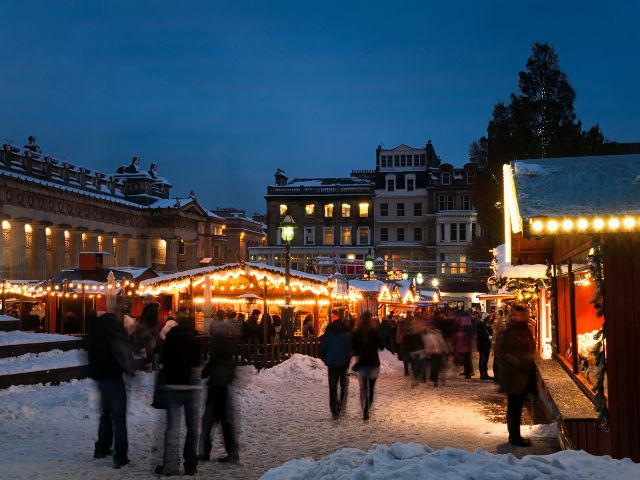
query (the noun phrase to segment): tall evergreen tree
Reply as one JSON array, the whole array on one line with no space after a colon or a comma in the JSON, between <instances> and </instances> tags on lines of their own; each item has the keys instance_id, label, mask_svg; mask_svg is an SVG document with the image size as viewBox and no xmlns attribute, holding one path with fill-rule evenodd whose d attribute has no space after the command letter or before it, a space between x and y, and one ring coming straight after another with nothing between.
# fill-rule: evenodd
<instances>
[{"instance_id":1,"label":"tall evergreen tree","mask_svg":"<svg viewBox=\"0 0 640 480\"><path fill-rule=\"evenodd\" d=\"M546 43L534 43L524 71L519 72L519 92L510 95L510 104L500 103L495 105L487 129L487 135L472 143L469 150L470 160L481 164L485 167L480 173L474 188L474 202L478 211L478 219L483 228L483 236L475 240L471 254L477 260L490 258L489 249L503 242L502 201L502 166L514 159L571 156L586 154L602 154L607 144L604 136L597 125L583 132L581 122L577 119L574 109L575 92L569 83L566 74L560 69L559 58L553 47Z\"/></svg>"}]
</instances>

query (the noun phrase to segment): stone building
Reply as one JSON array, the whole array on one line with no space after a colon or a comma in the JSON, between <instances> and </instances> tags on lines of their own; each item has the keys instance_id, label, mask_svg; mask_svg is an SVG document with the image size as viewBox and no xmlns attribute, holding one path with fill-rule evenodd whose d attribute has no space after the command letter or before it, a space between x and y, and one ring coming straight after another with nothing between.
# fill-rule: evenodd
<instances>
[{"instance_id":1,"label":"stone building","mask_svg":"<svg viewBox=\"0 0 640 480\"><path fill-rule=\"evenodd\" d=\"M224 219L225 225L224 231L226 239L226 244L225 257L228 262L241 262L249 259L249 248L266 245L266 227L260 215L256 215L252 218L247 217L246 212L236 208L228 207L226 208L217 208L212 212Z\"/></svg>"},{"instance_id":2,"label":"stone building","mask_svg":"<svg viewBox=\"0 0 640 480\"><path fill-rule=\"evenodd\" d=\"M298 178L289 180L280 169L275 173L275 185L267 186L266 202L267 246L251 248L252 260L265 262L271 265L283 265L284 246L280 235L280 224L287 213L291 215L296 223L296 234L291 244L292 268L307 271L315 270L318 259L333 259L343 263L351 262L361 266L365 257L373 247L374 216L373 211L374 171L355 171L347 178Z\"/></svg>"},{"instance_id":3,"label":"stone building","mask_svg":"<svg viewBox=\"0 0 640 480\"><path fill-rule=\"evenodd\" d=\"M32 136L23 148L5 144L0 152L0 215L2 222L2 240L0 244L0 277L11 279L48 279L64 268L77 268L79 253L83 251L105 251L105 266L148 267L165 273L197 266L204 257L215 263L223 263L225 247L224 220L201 206L193 193L186 197L171 197L171 184L159 175L155 163L143 170L137 157L111 175L63 161L42 153Z\"/></svg>"}]
</instances>

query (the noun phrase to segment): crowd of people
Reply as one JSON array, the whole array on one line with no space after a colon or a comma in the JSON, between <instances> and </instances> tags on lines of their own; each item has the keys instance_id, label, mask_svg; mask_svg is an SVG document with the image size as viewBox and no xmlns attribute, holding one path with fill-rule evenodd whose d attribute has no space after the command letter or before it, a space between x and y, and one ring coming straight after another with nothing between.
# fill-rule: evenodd
<instances>
[{"instance_id":1,"label":"crowd of people","mask_svg":"<svg viewBox=\"0 0 640 480\"><path fill-rule=\"evenodd\" d=\"M254 309L247 318L219 311L207 326L210 342L208 362L200 369L202 358L194 319L186 305L160 325L158 305L152 297L145 297L141 317L135 319L126 312L104 314L87 322L87 340L90 375L96 382L100 395L101 414L94 454L95 458L113 457L114 469L129 464L126 419L126 391L123 375L135 375L134 352L143 361L145 370L157 372L152 407L166 410L163 462L154 471L162 476L179 474L179 440L183 411L186 425L186 435L183 450L183 466L186 474L195 475L198 463L210 460L213 428L219 424L227 454L218 461L236 464L239 460L235 413L230 392L236 368L230 339L241 338L248 342L273 343L289 338L292 323ZM321 356L327 366L330 414L337 420L346 412L350 369L359 379L362 416L366 422L370 417L380 366L379 351L386 349L397 354L413 387L429 379L435 388L444 383L441 373L450 361L459 366L461 376L468 379L474 376L472 353L475 344L479 354L480 380L495 380L508 399L507 418L510 444L527 447L531 443L520 435L521 412L526 395L535 389L534 341L528 326L528 316L525 307L516 306L506 315L504 309L488 313L460 311L456 309L417 310L409 314L399 315L391 312L379 321L366 311L357 319L342 310L332 310L330 322L320 337ZM309 338L316 335L313 317L304 318L301 333ZM492 350L494 354L493 377L489 375L489 362ZM207 394L203 405L200 393L205 380Z\"/></svg>"}]
</instances>

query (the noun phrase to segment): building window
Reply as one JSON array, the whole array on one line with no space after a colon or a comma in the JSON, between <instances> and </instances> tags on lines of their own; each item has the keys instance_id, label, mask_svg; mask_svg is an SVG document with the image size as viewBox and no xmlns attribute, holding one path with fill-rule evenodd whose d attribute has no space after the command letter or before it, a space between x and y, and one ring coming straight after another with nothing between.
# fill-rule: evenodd
<instances>
[{"instance_id":1,"label":"building window","mask_svg":"<svg viewBox=\"0 0 640 480\"><path fill-rule=\"evenodd\" d=\"M422 228L418 227L417 227L415 228L414 229L414 236L413 240L417 242L421 242L422 240Z\"/></svg>"},{"instance_id":2,"label":"building window","mask_svg":"<svg viewBox=\"0 0 640 480\"><path fill-rule=\"evenodd\" d=\"M407 155L407 165L408 167L412 167L413 165L413 160L414 156L412 155Z\"/></svg>"},{"instance_id":3,"label":"building window","mask_svg":"<svg viewBox=\"0 0 640 480\"><path fill-rule=\"evenodd\" d=\"M441 184L444 185L450 185L451 183L451 173L449 172L442 172L441 175Z\"/></svg>"},{"instance_id":4,"label":"building window","mask_svg":"<svg viewBox=\"0 0 640 480\"><path fill-rule=\"evenodd\" d=\"M315 228L313 227L305 226L304 229L304 241L305 245L314 245L315 243Z\"/></svg>"},{"instance_id":5,"label":"building window","mask_svg":"<svg viewBox=\"0 0 640 480\"><path fill-rule=\"evenodd\" d=\"M455 198L453 194L439 194L438 197L438 211L454 210L455 206L454 202Z\"/></svg>"},{"instance_id":6,"label":"building window","mask_svg":"<svg viewBox=\"0 0 640 480\"><path fill-rule=\"evenodd\" d=\"M471 196L468 194L463 194L462 199L462 209L465 210L472 210Z\"/></svg>"},{"instance_id":7,"label":"building window","mask_svg":"<svg viewBox=\"0 0 640 480\"><path fill-rule=\"evenodd\" d=\"M407 178L406 181L406 190L409 191L414 191L415 187L415 179L413 178Z\"/></svg>"},{"instance_id":8,"label":"building window","mask_svg":"<svg viewBox=\"0 0 640 480\"><path fill-rule=\"evenodd\" d=\"M88 241L86 233L82 233L81 238L81 247L82 251L87 251L88 249Z\"/></svg>"},{"instance_id":9,"label":"building window","mask_svg":"<svg viewBox=\"0 0 640 480\"><path fill-rule=\"evenodd\" d=\"M398 227L396 231L396 237L398 242L404 242L405 240L405 229L402 227Z\"/></svg>"},{"instance_id":10,"label":"building window","mask_svg":"<svg viewBox=\"0 0 640 480\"><path fill-rule=\"evenodd\" d=\"M413 215L416 217L421 217L422 215L422 203L420 202L415 202L414 205L413 211Z\"/></svg>"},{"instance_id":11,"label":"building window","mask_svg":"<svg viewBox=\"0 0 640 480\"><path fill-rule=\"evenodd\" d=\"M381 217L385 217L388 216L389 212L389 207L388 203L381 203L380 206L380 215Z\"/></svg>"},{"instance_id":12,"label":"building window","mask_svg":"<svg viewBox=\"0 0 640 480\"><path fill-rule=\"evenodd\" d=\"M351 237L351 227L341 227L341 245L343 245L347 246L352 244Z\"/></svg>"},{"instance_id":13,"label":"building window","mask_svg":"<svg viewBox=\"0 0 640 480\"><path fill-rule=\"evenodd\" d=\"M280 216L284 216L288 213L287 212L288 209L286 204L280 204L279 207L279 212Z\"/></svg>"},{"instance_id":14,"label":"building window","mask_svg":"<svg viewBox=\"0 0 640 480\"><path fill-rule=\"evenodd\" d=\"M420 154L419 156L420 162L420 166L425 166L426 164L426 155L424 154Z\"/></svg>"},{"instance_id":15,"label":"building window","mask_svg":"<svg viewBox=\"0 0 640 480\"><path fill-rule=\"evenodd\" d=\"M387 164L387 156L383 155L381 157L381 168L386 168Z\"/></svg>"},{"instance_id":16,"label":"building window","mask_svg":"<svg viewBox=\"0 0 640 480\"><path fill-rule=\"evenodd\" d=\"M450 241L453 242L457 242L458 240L458 224L456 223L451 223L453 224L449 224L450 228Z\"/></svg>"},{"instance_id":17,"label":"building window","mask_svg":"<svg viewBox=\"0 0 640 480\"><path fill-rule=\"evenodd\" d=\"M466 224L462 223L460 223L458 224L459 230L459 240L462 241L466 241L467 239L467 235Z\"/></svg>"},{"instance_id":18,"label":"building window","mask_svg":"<svg viewBox=\"0 0 640 480\"><path fill-rule=\"evenodd\" d=\"M387 190L388 191L390 192L395 191L395 178L387 178L386 184Z\"/></svg>"},{"instance_id":19,"label":"building window","mask_svg":"<svg viewBox=\"0 0 640 480\"><path fill-rule=\"evenodd\" d=\"M369 245L370 243L370 231L368 227L359 227L358 230L358 245Z\"/></svg>"},{"instance_id":20,"label":"building window","mask_svg":"<svg viewBox=\"0 0 640 480\"><path fill-rule=\"evenodd\" d=\"M400 165L400 159L399 155L394 155L394 165L395 167L399 167Z\"/></svg>"},{"instance_id":21,"label":"building window","mask_svg":"<svg viewBox=\"0 0 640 480\"><path fill-rule=\"evenodd\" d=\"M314 214L315 206L314 204L307 204L305 207L305 213L307 216L311 216Z\"/></svg>"},{"instance_id":22,"label":"building window","mask_svg":"<svg viewBox=\"0 0 640 480\"><path fill-rule=\"evenodd\" d=\"M446 237L445 236L445 225L446 224L442 223L440 224L439 225L439 237L441 242L444 242Z\"/></svg>"},{"instance_id":23,"label":"building window","mask_svg":"<svg viewBox=\"0 0 640 480\"><path fill-rule=\"evenodd\" d=\"M323 227L323 244L326 245L334 245L334 228L332 227Z\"/></svg>"},{"instance_id":24,"label":"building window","mask_svg":"<svg viewBox=\"0 0 640 480\"><path fill-rule=\"evenodd\" d=\"M2 239L0 239L2 242L4 247L7 248L10 246L10 236L11 226L9 222L3 219L2 224Z\"/></svg>"},{"instance_id":25,"label":"building window","mask_svg":"<svg viewBox=\"0 0 640 480\"><path fill-rule=\"evenodd\" d=\"M332 204L326 204L324 207L324 214L325 218L332 218L333 216L333 209L334 205Z\"/></svg>"},{"instance_id":26,"label":"building window","mask_svg":"<svg viewBox=\"0 0 640 480\"><path fill-rule=\"evenodd\" d=\"M51 251L52 250L53 242L52 232L51 228L47 227L45 230L45 247L47 251Z\"/></svg>"},{"instance_id":27,"label":"building window","mask_svg":"<svg viewBox=\"0 0 640 480\"><path fill-rule=\"evenodd\" d=\"M185 255L186 248L185 245L184 241L180 240L180 241L178 244L178 255Z\"/></svg>"},{"instance_id":28,"label":"building window","mask_svg":"<svg viewBox=\"0 0 640 480\"><path fill-rule=\"evenodd\" d=\"M406 165L406 157L405 155L401 155L400 158L400 165L401 167L405 167Z\"/></svg>"},{"instance_id":29,"label":"building window","mask_svg":"<svg viewBox=\"0 0 640 480\"><path fill-rule=\"evenodd\" d=\"M397 212L397 216L402 217L405 215L404 203L397 203L396 208Z\"/></svg>"},{"instance_id":30,"label":"building window","mask_svg":"<svg viewBox=\"0 0 640 480\"><path fill-rule=\"evenodd\" d=\"M351 207L351 205L346 203L343 203L341 207L341 211L342 215L343 218L347 218L350 217Z\"/></svg>"},{"instance_id":31,"label":"building window","mask_svg":"<svg viewBox=\"0 0 640 480\"><path fill-rule=\"evenodd\" d=\"M363 218L365 218L369 216L369 203L364 203L364 202L359 204L359 216Z\"/></svg>"},{"instance_id":32,"label":"building window","mask_svg":"<svg viewBox=\"0 0 640 480\"><path fill-rule=\"evenodd\" d=\"M213 250L213 256L215 259L219 259L220 257L220 246L218 245L214 245Z\"/></svg>"},{"instance_id":33,"label":"building window","mask_svg":"<svg viewBox=\"0 0 640 480\"><path fill-rule=\"evenodd\" d=\"M64 246L65 254L70 254L71 250L71 239L70 232L65 230L64 233Z\"/></svg>"},{"instance_id":34,"label":"building window","mask_svg":"<svg viewBox=\"0 0 640 480\"><path fill-rule=\"evenodd\" d=\"M474 170L468 170L467 173L466 177L467 181L467 184L472 184L474 180L476 175Z\"/></svg>"},{"instance_id":35,"label":"building window","mask_svg":"<svg viewBox=\"0 0 640 480\"><path fill-rule=\"evenodd\" d=\"M477 236L477 225L474 221L474 223L471 223L471 239L475 239Z\"/></svg>"},{"instance_id":36,"label":"building window","mask_svg":"<svg viewBox=\"0 0 640 480\"><path fill-rule=\"evenodd\" d=\"M104 236L100 235L98 237L98 251L102 252L103 250L103 237Z\"/></svg>"},{"instance_id":37,"label":"building window","mask_svg":"<svg viewBox=\"0 0 640 480\"><path fill-rule=\"evenodd\" d=\"M389 239L389 231L387 227L384 227L380 229L380 241L383 242L387 242Z\"/></svg>"}]
</instances>

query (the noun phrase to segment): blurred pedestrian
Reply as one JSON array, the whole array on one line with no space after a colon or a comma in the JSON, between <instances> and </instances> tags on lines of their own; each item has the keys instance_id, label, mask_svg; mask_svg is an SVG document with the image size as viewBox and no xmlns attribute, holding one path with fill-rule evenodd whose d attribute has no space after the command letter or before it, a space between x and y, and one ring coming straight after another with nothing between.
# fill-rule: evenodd
<instances>
[{"instance_id":1,"label":"blurred pedestrian","mask_svg":"<svg viewBox=\"0 0 640 480\"><path fill-rule=\"evenodd\" d=\"M129 463L126 415L126 391L122 373L134 376L134 365L131 347L122 321L114 313L106 313L97 318L92 318L87 323L87 346L89 366L89 376L96 382L100 395L100 408L101 412L98 433L98 439L95 443L94 458L103 458L112 454L113 444L113 467L118 469Z\"/></svg>"},{"instance_id":2,"label":"blurred pedestrian","mask_svg":"<svg viewBox=\"0 0 640 480\"><path fill-rule=\"evenodd\" d=\"M459 364L463 366L463 371L459 374L468 379L474 375L472 361L472 327L470 315L465 311L459 318L458 325L458 330L455 336L455 344L457 360Z\"/></svg>"},{"instance_id":3,"label":"blurred pedestrian","mask_svg":"<svg viewBox=\"0 0 640 480\"><path fill-rule=\"evenodd\" d=\"M327 327L324 334L321 338L321 355L324 362L328 369L329 399L330 408L333 419L338 419L342 413L346 410L346 404L348 389L348 370L351 357L352 341L350 332L344 323L335 312L332 316L332 321ZM340 393L338 396L338 384L340 387Z\"/></svg>"},{"instance_id":4,"label":"blurred pedestrian","mask_svg":"<svg viewBox=\"0 0 640 480\"><path fill-rule=\"evenodd\" d=\"M525 307L516 305L509 322L502 333L496 350L499 354L499 375L498 379L500 391L507 394L507 422L510 445L525 447L531 446L531 441L522 437L520 432L522 408L527 395L535 390L535 343L528 325L528 315Z\"/></svg>"},{"instance_id":5,"label":"blurred pedestrian","mask_svg":"<svg viewBox=\"0 0 640 480\"><path fill-rule=\"evenodd\" d=\"M311 315L307 315L304 320L303 322L303 326L302 333L303 338L311 338L316 336L316 333L313 320L313 316Z\"/></svg>"},{"instance_id":6,"label":"blurred pedestrian","mask_svg":"<svg viewBox=\"0 0 640 480\"><path fill-rule=\"evenodd\" d=\"M163 386L166 403L167 418L165 431L163 464L156 467L155 473L161 475L177 475L179 471L179 447L182 413L184 409L186 425L186 433L183 451L184 470L187 475L194 475L197 471L197 452L200 391L199 380L196 369L200 362L200 354L199 345L196 339L195 321L185 313L178 312L172 326L167 330L162 356L162 363L165 374L165 382Z\"/></svg>"},{"instance_id":7,"label":"blurred pedestrian","mask_svg":"<svg viewBox=\"0 0 640 480\"><path fill-rule=\"evenodd\" d=\"M494 378L488 375L488 363L491 351L492 337L492 330L489 321L489 313L482 313L477 326L477 349L479 353L479 362L480 380L491 380Z\"/></svg>"},{"instance_id":8,"label":"blurred pedestrian","mask_svg":"<svg viewBox=\"0 0 640 480\"><path fill-rule=\"evenodd\" d=\"M360 397L364 421L370 419L370 410L374 400L375 384L380 372L380 362L378 352L384 348L383 342L378 330L375 326L370 312L366 311L362 315L359 326L354 330L352 341L354 355L358 357L353 369L358 373L360 386Z\"/></svg>"},{"instance_id":9,"label":"blurred pedestrian","mask_svg":"<svg viewBox=\"0 0 640 480\"><path fill-rule=\"evenodd\" d=\"M430 326L422 337L424 346L424 351L426 356L429 360L430 368L430 380L436 388L440 383L440 374L448 354L448 346L441 332L433 326Z\"/></svg>"}]
</instances>

